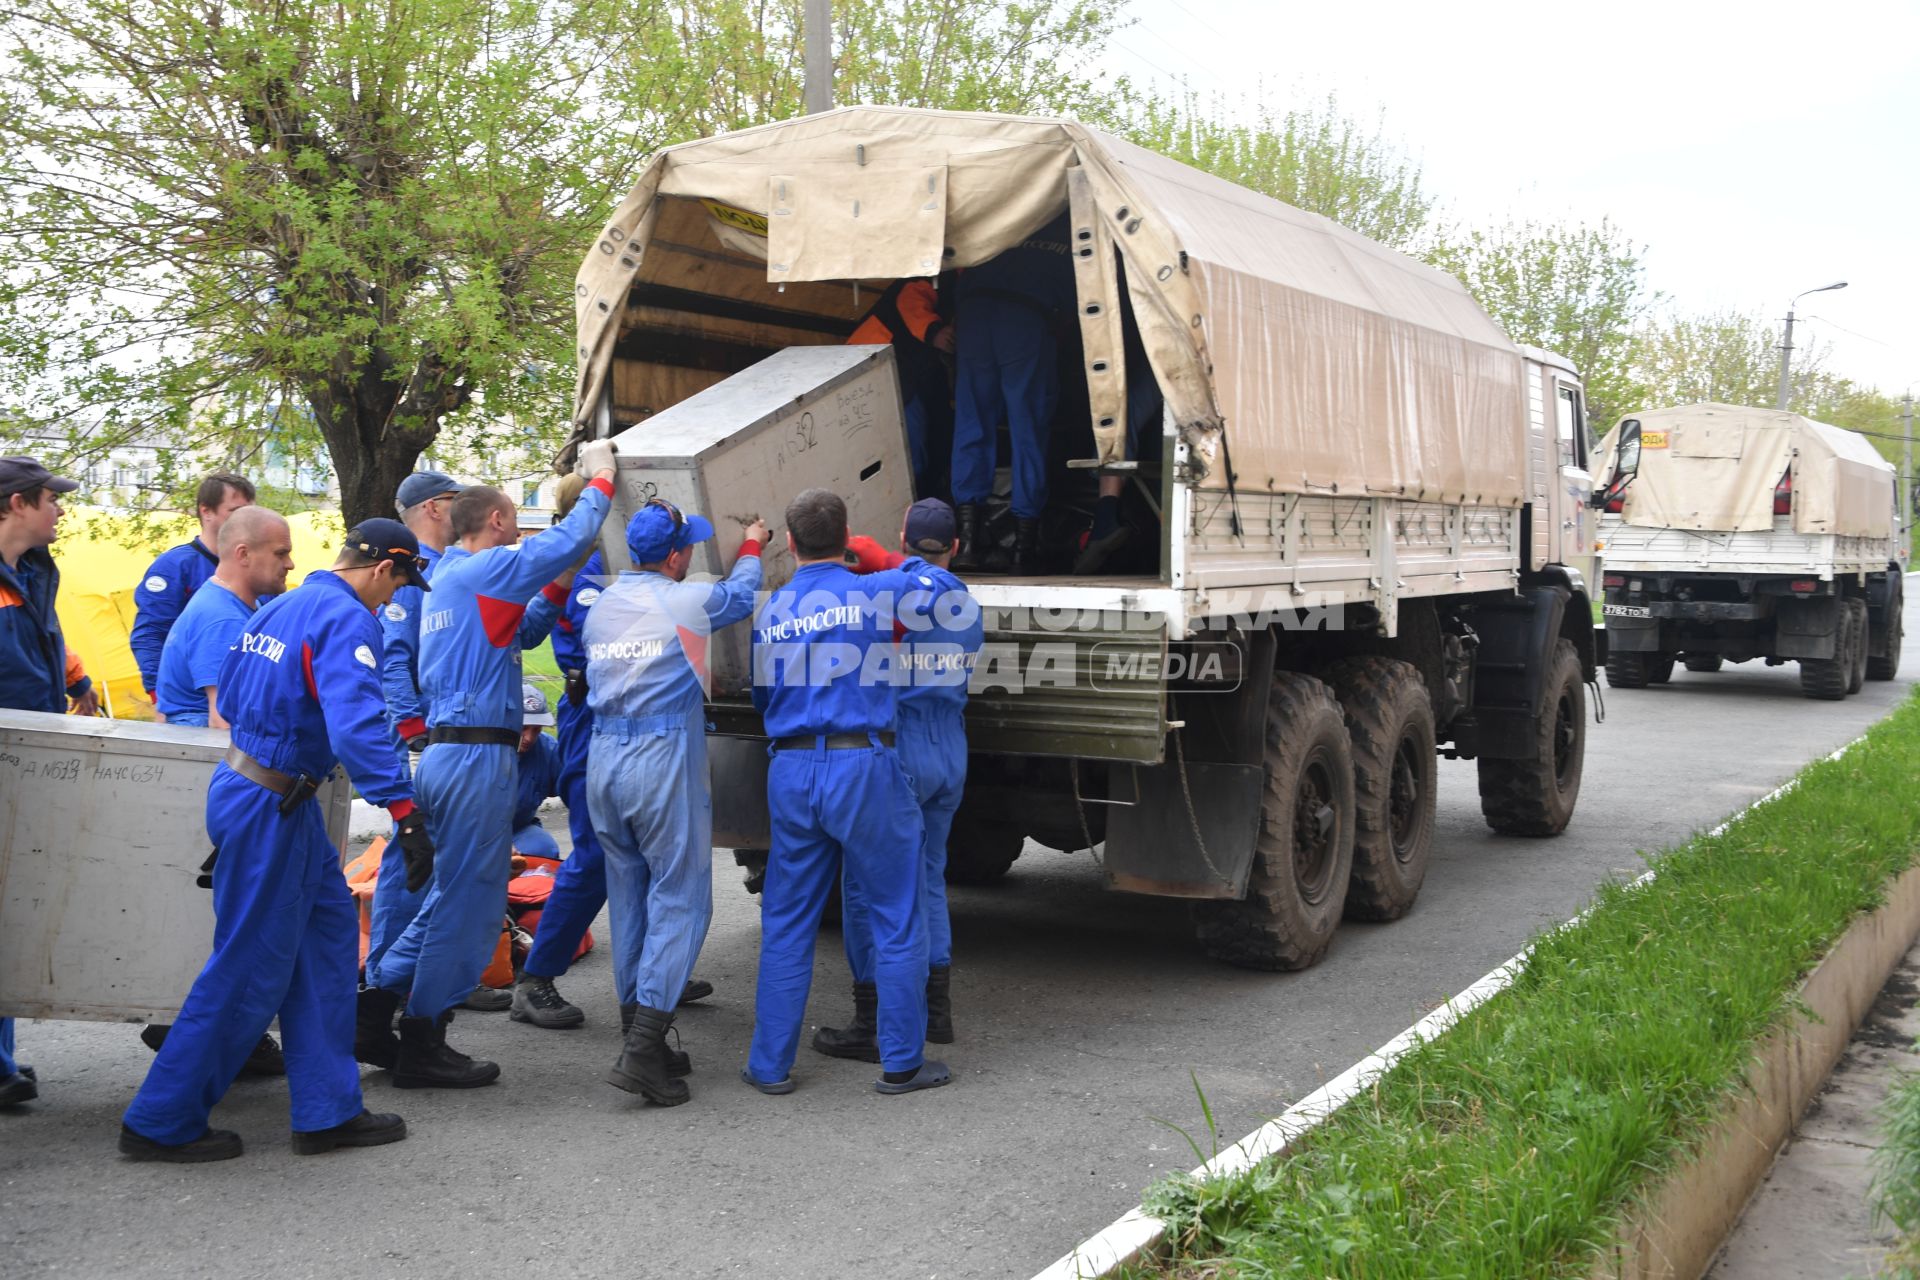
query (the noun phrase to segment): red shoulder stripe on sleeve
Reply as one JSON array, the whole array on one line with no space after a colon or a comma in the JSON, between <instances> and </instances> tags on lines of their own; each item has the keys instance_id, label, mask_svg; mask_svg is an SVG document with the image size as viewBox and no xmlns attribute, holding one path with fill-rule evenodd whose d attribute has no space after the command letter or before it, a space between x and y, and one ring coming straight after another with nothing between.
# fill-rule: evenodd
<instances>
[{"instance_id":1,"label":"red shoulder stripe on sleeve","mask_svg":"<svg viewBox=\"0 0 1920 1280\"><path fill-rule=\"evenodd\" d=\"M302 643L302 663L305 680L311 696L318 702L317 686L313 670L313 657L310 643Z\"/></svg>"}]
</instances>

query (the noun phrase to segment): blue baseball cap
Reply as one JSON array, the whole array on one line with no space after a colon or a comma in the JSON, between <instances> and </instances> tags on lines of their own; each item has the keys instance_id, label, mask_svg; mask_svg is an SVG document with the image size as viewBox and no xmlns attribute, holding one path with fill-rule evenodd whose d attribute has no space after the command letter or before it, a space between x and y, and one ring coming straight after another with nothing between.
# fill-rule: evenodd
<instances>
[{"instance_id":1,"label":"blue baseball cap","mask_svg":"<svg viewBox=\"0 0 1920 1280\"><path fill-rule=\"evenodd\" d=\"M626 543L635 564L654 564L665 560L671 553L707 540L714 536L714 529L710 521L696 514L684 514L673 504L656 499L643 506L629 521L626 527Z\"/></svg>"},{"instance_id":2,"label":"blue baseball cap","mask_svg":"<svg viewBox=\"0 0 1920 1280\"><path fill-rule=\"evenodd\" d=\"M908 509L902 539L910 549L924 553L943 553L953 548L957 535L956 515L950 505L939 498L926 498L913 503Z\"/></svg>"},{"instance_id":3,"label":"blue baseball cap","mask_svg":"<svg viewBox=\"0 0 1920 1280\"><path fill-rule=\"evenodd\" d=\"M403 513L410 508L433 498L458 494L464 490L464 486L443 473L432 471L424 471L412 474L402 481L397 491L395 504L397 511Z\"/></svg>"}]
</instances>

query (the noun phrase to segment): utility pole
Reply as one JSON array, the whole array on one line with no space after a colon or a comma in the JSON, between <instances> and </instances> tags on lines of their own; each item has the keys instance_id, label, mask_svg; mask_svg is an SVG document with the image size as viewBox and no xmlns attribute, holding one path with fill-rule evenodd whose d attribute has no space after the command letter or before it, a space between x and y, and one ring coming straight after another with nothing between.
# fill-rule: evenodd
<instances>
[{"instance_id":1,"label":"utility pole","mask_svg":"<svg viewBox=\"0 0 1920 1280\"><path fill-rule=\"evenodd\" d=\"M804 15L804 110L807 115L830 110L833 105L833 67L831 35L831 0L806 0Z\"/></svg>"},{"instance_id":2,"label":"utility pole","mask_svg":"<svg viewBox=\"0 0 1920 1280\"><path fill-rule=\"evenodd\" d=\"M1904 515L1904 526L1910 539L1914 518L1913 495L1914 478L1913 467L1913 398L1910 383L1903 399L1903 423L1904 433L1902 479L1902 508Z\"/></svg>"},{"instance_id":3,"label":"utility pole","mask_svg":"<svg viewBox=\"0 0 1920 1280\"><path fill-rule=\"evenodd\" d=\"M1790 303L1785 322L1781 352L1779 382L1776 408L1782 412L1788 409L1791 385L1791 368L1792 338L1795 319L1793 307L1800 298L1812 293L1843 289L1847 287L1847 281L1840 281L1815 289L1810 289L1794 296Z\"/></svg>"}]
</instances>

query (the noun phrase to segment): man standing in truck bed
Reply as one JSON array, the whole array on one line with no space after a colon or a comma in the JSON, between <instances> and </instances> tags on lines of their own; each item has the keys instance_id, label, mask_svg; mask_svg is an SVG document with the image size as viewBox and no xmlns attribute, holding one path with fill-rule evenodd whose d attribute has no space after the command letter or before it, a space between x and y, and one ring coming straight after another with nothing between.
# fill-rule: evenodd
<instances>
[{"instance_id":1,"label":"man standing in truck bed","mask_svg":"<svg viewBox=\"0 0 1920 1280\"><path fill-rule=\"evenodd\" d=\"M32 457L0 457L0 706L59 714L70 709L85 715L98 715L98 698L76 655L68 653L55 609L60 574L47 548L55 538L62 510L56 496L79 488L75 481L55 478ZM0 1109L13 1107L37 1097L37 1081L32 1068L19 1065L14 1058L14 1019L0 1017Z\"/></svg>"},{"instance_id":2,"label":"man standing in truck bed","mask_svg":"<svg viewBox=\"0 0 1920 1280\"><path fill-rule=\"evenodd\" d=\"M433 605L421 625L421 674L429 705L429 743L416 776L441 854L432 886L415 919L368 978L370 986L386 994L367 998L360 1013L365 1062L390 1053L395 1084L401 1087L471 1087L489 1083L500 1074L496 1064L471 1060L447 1047L445 1035L453 1010L474 989L497 942L509 876L517 749L522 726L520 633L529 598L580 560L598 532L613 493L613 449L606 440L584 444L579 457L593 478L566 519L514 548L519 536L514 506L498 489L471 487L456 498L451 515L455 539L434 570ZM384 1028L384 1017L405 997L397 1047ZM563 601L566 589L555 584L549 590Z\"/></svg>"}]
</instances>

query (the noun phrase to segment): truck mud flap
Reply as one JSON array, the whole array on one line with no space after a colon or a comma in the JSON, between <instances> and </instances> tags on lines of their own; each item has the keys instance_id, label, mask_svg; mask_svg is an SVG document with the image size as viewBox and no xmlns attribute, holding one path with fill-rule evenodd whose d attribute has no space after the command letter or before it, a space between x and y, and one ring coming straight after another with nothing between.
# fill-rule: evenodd
<instances>
[{"instance_id":1,"label":"truck mud flap","mask_svg":"<svg viewBox=\"0 0 1920 1280\"><path fill-rule=\"evenodd\" d=\"M1475 701L1471 711L1477 724L1476 743L1478 756L1494 758L1523 758L1532 753L1535 736L1533 730L1551 653L1562 631L1562 621L1571 592L1559 585L1544 585L1523 589L1513 596L1479 604L1467 618L1481 640L1475 659Z\"/></svg>"},{"instance_id":2,"label":"truck mud flap","mask_svg":"<svg viewBox=\"0 0 1920 1280\"><path fill-rule=\"evenodd\" d=\"M1660 621L1656 618L1615 618L1607 619L1604 632L1609 650L1628 653L1657 652L1660 647Z\"/></svg>"},{"instance_id":3,"label":"truck mud flap","mask_svg":"<svg viewBox=\"0 0 1920 1280\"><path fill-rule=\"evenodd\" d=\"M770 821L767 801L768 745L766 739L707 735L712 823L711 845L721 848L767 849L770 844Z\"/></svg>"},{"instance_id":4,"label":"truck mud flap","mask_svg":"<svg viewBox=\"0 0 1920 1280\"><path fill-rule=\"evenodd\" d=\"M1138 785L1134 804L1109 804L1104 863L1107 885L1114 890L1188 899L1236 899L1244 898L1259 830L1264 769L1257 765L1186 761L1184 789L1181 764L1175 760L1162 765L1115 769L1114 790L1124 792L1129 771Z\"/></svg>"},{"instance_id":5,"label":"truck mud flap","mask_svg":"<svg viewBox=\"0 0 1920 1280\"><path fill-rule=\"evenodd\" d=\"M1782 598L1775 607L1775 655L1788 658L1833 658L1836 651L1839 612L1837 598L1828 596L1804 599Z\"/></svg>"}]
</instances>

